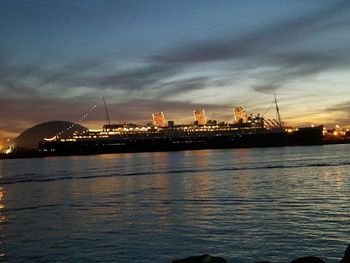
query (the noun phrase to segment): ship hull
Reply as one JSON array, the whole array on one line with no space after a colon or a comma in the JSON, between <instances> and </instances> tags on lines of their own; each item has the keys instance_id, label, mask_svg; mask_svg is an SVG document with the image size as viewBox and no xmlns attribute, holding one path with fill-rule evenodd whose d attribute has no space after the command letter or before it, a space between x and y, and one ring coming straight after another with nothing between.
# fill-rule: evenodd
<instances>
[{"instance_id":1,"label":"ship hull","mask_svg":"<svg viewBox=\"0 0 350 263\"><path fill-rule=\"evenodd\" d=\"M290 132L283 130L274 130L260 129L253 131L248 130L242 131L217 132L185 133L170 133L147 136L110 136L107 138L102 138L84 139L72 141L54 141L41 143L38 150L40 155L47 156L70 155L82 155L111 153L134 152L171 151L207 149L241 148L262 147L296 146L299 145L318 145L322 144L322 126L311 128L303 128L296 131Z\"/></svg>"}]
</instances>

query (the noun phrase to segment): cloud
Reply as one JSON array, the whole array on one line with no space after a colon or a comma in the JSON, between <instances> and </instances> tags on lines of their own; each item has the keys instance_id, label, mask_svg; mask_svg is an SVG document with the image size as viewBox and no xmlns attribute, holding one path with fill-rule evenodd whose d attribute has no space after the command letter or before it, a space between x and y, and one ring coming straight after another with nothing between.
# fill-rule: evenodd
<instances>
[{"instance_id":1,"label":"cloud","mask_svg":"<svg viewBox=\"0 0 350 263\"><path fill-rule=\"evenodd\" d=\"M253 87L253 90L256 92L267 94L271 94L275 91L281 88L281 86L280 85L276 85L272 84L273 85L258 85Z\"/></svg>"},{"instance_id":2,"label":"cloud","mask_svg":"<svg viewBox=\"0 0 350 263\"><path fill-rule=\"evenodd\" d=\"M346 101L341 103L340 103L330 107L325 110L331 112L336 112L341 113L348 118L350 117L350 101Z\"/></svg>"},{"instance_id":3,"label":"cloud","mask_svg":"<svg viewBox=\"0 0 350 263\"><path fill-rule=\"evenodd\" d=\"M46 61L39 61L29 62L25 64L18 64L12 63L11 59L4 60L0 60L0 72L5 78L0 79L0 91L6 94L10 98L37 97L50 100L51 96L59 99L79 97L99 97L111 95L115 97L115 100L129 100L138 97L143 97L152 98L156 100L164 99L196 90L205 88L210 79L202 76L196 77L180 75L186 70L186 66L159 64L140 63L136 68L130 69L118 69L111 62L114 58L106 56L81 59L77 59L66 62L59 61L51 64Z\"/></svg>"},{"instance_id":4,"label":"cloud","mask_svg":"<svg viewBox=\"0 0 350 263\"><path fill-rule=\"evenodd\" d=\"M180 46L156 56L150 57L152 62L177 65L191 65L206 64L216 62L230 62L232 72L240 71L244 68L246 76L255 82L252 86L252 90L263 93L287 86L288 82L292 80L299 80L317 74L326 70L335 70L345 67L350 67L350 40L345 33L335 34L347 29L350 24L350 1L338 1L313 13L281 22L238 36L229 35L223 39L209 40ZM254 69L260 69L257 73L248 73ZM338 37L331 40L330 35Z\"/></svg>"},{"instance_id":5,"label":"cloud","mask_svg":"<svg viewBox=\"0 0 350 263\"><path fill-rule=\"evenodd\" d=\"M298 17L282 23L274 24L265 28L254 31L239 37L228 37L227 39L194 43L186 46L180 46L161 55L153 56L152 60L159 63L187 63L208 62L222 60L228 60L244 58L255 58L259 56L271 55L272 50L291 43L302 41L316 34L324 32L325 27L329 28L333 26L345 25L349 24L349 19L350 1L342 1L336 3L317 12L302 17Z\"/></svg>"},{"instance_id":6,"label":"cloud","mask_svg":"<svg viewBox=\"0 0 350 263\"><path fill-rule=\"evenodd\" d=\"M97 78L91 79L92 85L102 88L115 88L121 90L125 90L132 91L139 90L151 87L157 86L158 83L164 79L172 76L176 74L178 68L174 66L164 65L148 65L147 66L131 70L124 72L119 72L103 75Z\"/></svg>"},{"instance_id":7,"label":"cloud","mask_svg":"<svg viewBox=\"0 0 350 263\"><path fill-rule=\"evenodd\" d=\"M309 15L297 18L278 24L274 24L262 29L254 31L238 37L229 37L225 39L196 43L170 50L162 55L151 57L148 62L141 64L136 68L125 70L113 68L111 61L117 59L108 55L84 59L78 59L63 63L59 62L53 65L45 65L42 60L22 65L12 65L0 58L0 74L6 77L0 81L0 90L9 92L13 95L19 95L34 93L38 96L62 95L66 89L71 96L77 88L85 95L100 90L122 91L130 96L151 93L157 98L164 96L172 96L192 90L196 90L206 87L211 80L204 75L189 79L178 78L178 81L168 81L174 77L180 75L200 62L226 61L230 60L236 63L231 69L235 72L237 63L241 67L246 64L247 69L262 67L273 67L273 69L249 76L260 82L253 85L252 89L258 92L267 92L266 87L282 87L290 79L312 75L326 69L349 65L350 61L348 46L342 50L337 46L329 52L325 50L299 50L289 47L291 42L299 42L323 32L325 28L331 30L342 25L350 23L350 16L345 16L350 9L350 1L338 2ZM221 76L221 81L226 82L228 77Z\"/></svg>"},{"instance_id":8,"label":"cloud","mask_svg":"<svg viewBox=\"0 0 350 263\"><path fill-rule=\"evenodd\" d=\"M192 78L178 80L175 80L167 82L161 84L162 88L159 95L158 96L159 99L163 98L167 98L180 95L181 94L191 92L198 90L203 89L211 82L211 79L207 77L196 77Z\"/></svg>"},{"instance_id":9,"label":"cloud","mask_svg":"<svg viewBox=\"0 0 350 263\"><path fill-rule=\"evenodd\" d=\"M278 89L288 86L289 82L295 80L301 80L320 73L327 70L331 70L335 71L341 69L350 67L350 57L344 54L350 51L337 49L331 53L323 52L307 52L291 53L293 52L280 53L273 57L268 58L265 60L268 65L275 65L270 69L262 70L252 75L251 78L256 80L257 84L252 86L252 90L261 93L270 93Z\"/></svg>"},{"instance_id":10,"label":"cloud","mask_svg":"<svg viewBox=\"0 0 350 263\"><path fill-rule=\"evenodd\" d=\"M0 59L0 73L3 77L0 81L0 91L9 93L13 96L20 95L34 95L42 96L46 94L51 95L56 92L57 97L62 95L64 91L84 87L88 90L105 90L109 89L117 91L126 91L130 93L141 90L157 88L164 88L161 83L169 81L167 79L173 77L183 69L175 65L155 64L144 63L135 68L126 70L117 68L111 63L112 57L102 56L92 58L82 59L78 59L66 62L59 61L56 63L48 64L47 62L39 61L29 62L25 64L18 64L12 63L11 59Z\"/></svg>"}]
</instances>

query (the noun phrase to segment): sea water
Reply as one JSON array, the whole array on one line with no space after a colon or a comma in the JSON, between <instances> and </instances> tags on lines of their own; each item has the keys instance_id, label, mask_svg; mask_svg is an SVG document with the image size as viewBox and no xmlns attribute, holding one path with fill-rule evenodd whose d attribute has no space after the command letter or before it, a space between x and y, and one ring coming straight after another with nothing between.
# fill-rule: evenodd
<instances>
[{"instance_id":1,"label":"sea water","mask_svg":"<svg viewBox=\"0 0 350 263\"><path fill-rule=\"evenodd\" d=\"M0 160L0 260L15 262L166 262L192 255L209 254L225 257L229 262L252 262L264 260L275 262L288 262L299 256L316 255L329 262L338 262L350 240L350 145L329 145L321 146L210 150L119 154L70 157L60 157L4 160Z\"/></svg>"}]
</instances>

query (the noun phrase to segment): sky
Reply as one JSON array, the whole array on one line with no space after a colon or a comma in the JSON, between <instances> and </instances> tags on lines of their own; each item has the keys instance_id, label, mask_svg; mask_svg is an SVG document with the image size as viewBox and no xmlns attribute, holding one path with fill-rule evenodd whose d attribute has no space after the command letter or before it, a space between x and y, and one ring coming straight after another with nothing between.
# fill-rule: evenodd
<instances>
[{"instance_id":1,"label":"sky","mask_svg":"<svg viewBox=\"0 0 350 263\"><path fill-rule=\"evenodd\" d=\"M262 114L267 118L276 118L273 108L273 93L276 92L283 121L287 125L303 126L312 124L341 125L350 125L350 1L320 0L252 0L248 1L222 0L127 0L121 1L93 0L0 0L0 130L13 137L35 124L55 120L63 120L75 122L90 128L100 128L106 121L102 98L105 97L112 123L133 122L143 124L151 121L151 112L163 111L167 119L180 123L188 123L194 121L192 111L196 108L205 108L208 119L233 121L232 107L244 106L249 113ZM79 121L86 113L90 113L84 120ZM97 106L95 111L89 111L93 105Z\"/></svg>"}]
</instances>

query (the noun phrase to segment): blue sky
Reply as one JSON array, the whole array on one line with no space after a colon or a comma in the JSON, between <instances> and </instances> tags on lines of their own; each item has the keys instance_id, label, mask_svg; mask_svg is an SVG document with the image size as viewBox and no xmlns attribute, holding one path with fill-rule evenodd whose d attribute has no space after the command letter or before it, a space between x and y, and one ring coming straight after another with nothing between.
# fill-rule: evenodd
<instances>
[{"instance_id":1,"label":"blue sky","mask_svg":"<svg viewBox=\"0 0 350 263\"><path fill-rule=\"evenodd\" d=\"M37 123L53 120L76 121L96 103L98 109L80 124L96 129L105 123L101 98L105 95L113 122L129 122L145 123L151 120L151 112L163 110L167 118L183 123L192 121L192 109L200 107L205 107L209 119L232 121L232 107L243 105L252 113L263 113L271 106L274 90L279 98L282 116L286 124L296 125L323 124L349 124L350 108L349 68L350 64L350 2L325 0L305 1L267 1L193 1L140 1L19 1L2 0L0 4L0 92L0 129L14 135ZM275 118L275 111L268 110L265 117Z\"/></svg>"}]
</instances>

